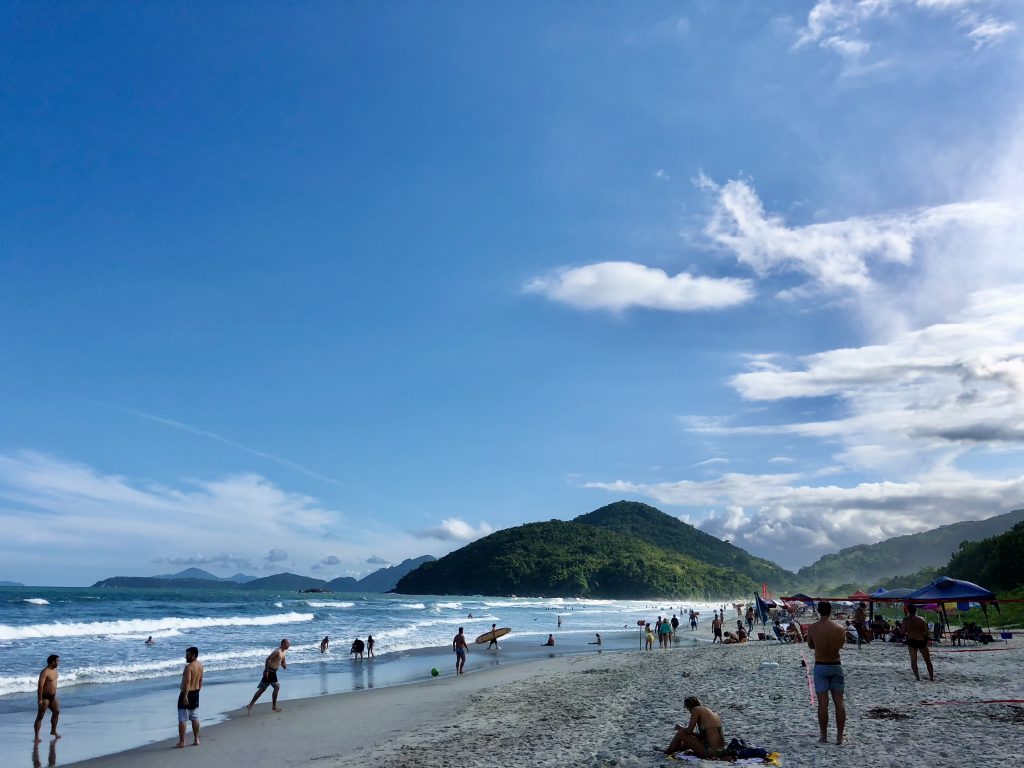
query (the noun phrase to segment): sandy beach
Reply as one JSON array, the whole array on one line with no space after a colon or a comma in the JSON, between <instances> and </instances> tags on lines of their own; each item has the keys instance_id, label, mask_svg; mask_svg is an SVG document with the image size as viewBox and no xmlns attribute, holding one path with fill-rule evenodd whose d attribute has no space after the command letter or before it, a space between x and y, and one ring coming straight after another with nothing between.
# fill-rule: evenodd
<instances>
[{"instance_id":1,"label":"sandy beach","mask_svg":"<svg viewBox=\"0 0 1024 768\"><path fill-rule=\"evenodd\" d=\"M936 682L916 682L911 675L906 648L879 643L845 650L848 721L845 745L820 745L802 657L812 658L806 646L759 642L738 646L704 645L672 649L544 658L520 664L475 670L471 655L467 675L444 677L416 684L287 702L283 713L275 714L262 701L250 718L240 709L228 721L205 729L201 747L174 750L172 739L132 751L75 764L84 768L156 768L240 765L271 766L315 765L322 768L374 765L392 768L419 766L649 766L674 764L653 750L668 743L675 723L685 719L682 697L695 694L722 716L727 740L735 736L781 754L780 763L787 766L826 766L981 765L1014 761L1024 724L1024 705L926 702L1024 700L1024 679L1019 672L1024 655L1018 640L964 650L941 646L934 651ZM169 711L168 737L175 727ZM762 667L763 662L778 662L778 668Z\"/></svg>"}]
</instances>

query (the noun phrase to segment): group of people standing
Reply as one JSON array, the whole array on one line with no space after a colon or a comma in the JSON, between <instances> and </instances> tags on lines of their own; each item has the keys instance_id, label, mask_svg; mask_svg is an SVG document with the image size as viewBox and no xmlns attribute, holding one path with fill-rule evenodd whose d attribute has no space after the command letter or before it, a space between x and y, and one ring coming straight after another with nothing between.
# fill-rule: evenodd
<instances>
[{"instance_id":1,"label":"group of people standing","mask_svg":"<svg viewBox=\"0 0 1024 768\"><path fill-rule=\"evenodd\" d=\"M660 648L668 648L672 646L676 634L680 623L677 615L673 614L671 618L659 616L655 624L653 630L650 623L646 623L644 628L645 644L646 650L651 650L656 637Z\"/></svg>"}]
</instances>

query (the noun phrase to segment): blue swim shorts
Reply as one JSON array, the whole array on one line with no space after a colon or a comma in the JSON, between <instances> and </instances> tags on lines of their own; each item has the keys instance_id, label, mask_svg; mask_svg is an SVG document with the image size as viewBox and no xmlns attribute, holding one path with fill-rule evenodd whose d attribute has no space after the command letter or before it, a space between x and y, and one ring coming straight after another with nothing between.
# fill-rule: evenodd
<instances>
[{"instance_id":1,"label":"blue swim shorts","mask_svg":"<svg viewBox=\"0 0 1024 768\"><path fill-rule=\"evenodd\" d=\"M814 667L814 688L816 693L823 694L830 691L833 692L843 693L845 688L845 678L843 669L841 664L824 664L816 663Z\"/></svg>"}]
</instances>

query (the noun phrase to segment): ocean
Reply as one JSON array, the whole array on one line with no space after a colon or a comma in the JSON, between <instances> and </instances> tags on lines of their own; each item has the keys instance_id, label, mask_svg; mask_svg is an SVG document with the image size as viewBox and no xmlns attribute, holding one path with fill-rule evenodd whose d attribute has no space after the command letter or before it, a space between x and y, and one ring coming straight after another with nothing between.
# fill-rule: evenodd
<instances>
[{"instance_id":1,"label":"ocean","mask_svg":"<svg viewBox=\"0 0 1024 768\"><path fill-rule=\"evenodd\" d=\"M0 766L33 765L40 757L31 748L37 678L49 654L60 654L61 739L48 757L49 741L44 738L42 763L54 758L61 765L175 736L176 694L187 646L197 645L206 671L201 708L202 722L208 726L247 703L259 679L265 657L285 636L292 641L287 670L281 673L281 701L425 680L434 666L445 676L455 673L450 641L461 625L470 641L494 624L513 627L497 652L472 645L466 671L551 654L594 653L595 633L602 633L601 652L637 649L641 641L637 622L692 609L701 611L705 631L715 606L674 601L623 601L471 596L421 597L373 594L306 594L265 592L17 587L0 589ZM376 660L352 661L348 652L353 640L374 635ZM330 636L330 652L321 655L319 648L322 637ZM551 632L557 638L554 648L541 646ZM42 733L48 733L48 715Z\"/></svg>"}]
</instances>

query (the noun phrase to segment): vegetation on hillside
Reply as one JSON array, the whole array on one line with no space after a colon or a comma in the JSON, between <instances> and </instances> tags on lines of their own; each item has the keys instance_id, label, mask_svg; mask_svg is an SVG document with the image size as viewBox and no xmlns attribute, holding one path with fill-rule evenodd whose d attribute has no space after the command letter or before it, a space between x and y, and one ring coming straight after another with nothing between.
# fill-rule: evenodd
<instances>
[{"instance_id":1,"label":"vegetation on hillside","mask_svg":"<svg viewBox=\"0 0 1024 768\"><path fill-rule=\"evenodd\" d=\"M708 534L652 506L638 502L618 501L576 518L573 522L595 526L637 537L653 545L679 553L713 565L731 568L749 577L759 585L766 582L773 591L785 591L794 583L795 575L775 563L752 555L742 549Z\"/></svg>"},{"instance_id":2,"label":"vegetation on hillside","mask_svg":"<svg viewBox=\"0 0 1024 768\"><path fill-rule=\"evenodd\" d=\"M396 587L397 592L407 594L475 594L617 598L667 597L697 599L728 597L748 594L756 588L749 578L730 569L717 567L651 544L637 537L575 522L553 520L505 529L478 540L436 561L426 563L402 578Z\"/></svg>"},{"instance_id":3,"label":"vegetation on hillside","mask_svg":"<svg viewBox=\"0 0 1024 768\"><path fill-rule=\"evenodd\" d=\"M978 541L964 542L948 564L948 575L976 583L996 592L1012 589L1024 585L1024 522L1020 522L1003 534Z\"/></svg>"},{"instance_id":4,"label":"vegetation on hillside","mask_svg":"<svg viewBox=\"0 0 1024 768\"><path fill-rule=\"evenodd\" d=\"M1024 521L1024 508L980 521L967 521L944 526L925 532L892 538L878 543L845 548L838 553L825 555L813 564L800 569L797 574L798 584L811 588L848 583L874 583L886 578L931 566L936 567L947 563L963 541L974 541L1003 533L1016 524Z\"/></svg>"}]
</instances>

